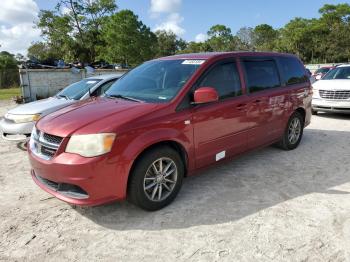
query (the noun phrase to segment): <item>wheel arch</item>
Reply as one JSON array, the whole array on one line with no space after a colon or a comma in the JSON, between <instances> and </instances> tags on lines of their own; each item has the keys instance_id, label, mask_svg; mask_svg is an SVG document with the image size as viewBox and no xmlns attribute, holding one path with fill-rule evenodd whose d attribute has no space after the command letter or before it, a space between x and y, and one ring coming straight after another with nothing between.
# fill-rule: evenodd
<instances>
[{"instance_id":1,"label":"wheel arch","mask_svg":"<svg viewBox=\"0 0 350 262\"><path fill-rule=\"evenodd\" d=\"M305 126L306 113L306 110L302 107L298 107L294 112L297 112L301 114L303 118L303 122Z\"/></svg>"},{"instance_id":2,"label":"wheel arch","mask_svg":"<svg viewBox=\"0 0 350 262\"><path fill-rule=\"evenodd\" d=\"M189 158L188 153L185 148L180 142L173 140L161 140L163 141L158 141L151 144L147 146L140 152L138 154L134 160L129 171L128 177L127 180L127 192L125 193L128 193L129 185L130 181L130 177L137 163L142 157L144 155L151 150L158 147L167 146L173 149L178 153L182 160L184 165L184 176L186 177L187 175L189 163Z\"/></svg>"}]
</instances>

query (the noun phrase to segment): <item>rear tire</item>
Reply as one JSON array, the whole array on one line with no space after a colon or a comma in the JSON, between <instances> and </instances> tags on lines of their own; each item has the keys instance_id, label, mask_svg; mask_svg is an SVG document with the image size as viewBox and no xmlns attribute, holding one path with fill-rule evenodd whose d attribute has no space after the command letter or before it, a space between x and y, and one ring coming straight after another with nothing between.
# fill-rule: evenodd
<instances>
[{"instance_id":1,"label":"rear tire","mask_svg":"<svg viewBox=\"0 0 350 262\"><path fill-rule=\"evenodd\" d=\"M147 211L156 211L170 204L174 200L181 188L184 175L184 165L178 153L170 147L166 146L159 146L143 154L137 161L131 174L128 190L128 199L134 204Z\"/></svg>"},{"instance_id":2,"label":"rear tire","mask_svg":"<svg viewBox=\"0 0 350 262\"><path fill-rule=\"evenodd\" d=\"M304 119L302 115L298 112L294 112L290 118L288 122L287 126L282 138L277 145L282 149L287 150L292 150L298 147L302 138L303 134L304 124Z\"/></svg>"},{"instance_id":3,"label":"rear tire","mask_svg":"<svg viewBox=\"0 0 350 262\"><path fill-rule=\"evenodd\" d=\"M317 115L318 113L318 111L312 109L311 113L312 111L312 115Z\"/></svg>"}]
</instances>

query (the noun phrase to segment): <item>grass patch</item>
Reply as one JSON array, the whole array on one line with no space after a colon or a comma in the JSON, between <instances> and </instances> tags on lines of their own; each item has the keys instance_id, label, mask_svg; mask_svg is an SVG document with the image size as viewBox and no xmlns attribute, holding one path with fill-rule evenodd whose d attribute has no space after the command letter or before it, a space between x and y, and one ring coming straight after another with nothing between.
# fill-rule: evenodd
<instances>
[{"instance_id":1,"label":"grass patch","mask_svg":"<svg viewBox=\"0 0 350 262\"><path fill-rule=\"evenodd\" d=\"M10 88L8 89L0 89L0 100L9 100L13 97L22 95L21 94L21 89L19 88Z\"/></svg>"}]
</instances>

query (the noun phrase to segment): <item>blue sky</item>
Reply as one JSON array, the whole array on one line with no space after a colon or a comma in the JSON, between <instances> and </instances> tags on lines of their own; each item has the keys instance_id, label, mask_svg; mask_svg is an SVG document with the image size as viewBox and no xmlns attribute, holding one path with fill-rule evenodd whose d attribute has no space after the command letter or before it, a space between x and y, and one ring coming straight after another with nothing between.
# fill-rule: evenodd
<instances>
[{"instance_id":1,"label":"blue sky","mask_svg":"<svg viewBox=\"0 0 350 262\"><path fill-rule=\"evenodd\" d=\"M287 22L296 17L301 17L308 18L319 17L318 11L320 7L327 3L336 4L350 2L342 0L295 0L291 1L279 0L247 0L243 1L233 0L219 0L215 1L203 0L117 0L118 9L129 9L136 13L143 22L153 30L160 29L172 30L178 35L188 41L203 41L206 37L206 33L211 26L217 24L223 24L231 28L234 34L242 27L246 26L253 27L259 24L266 23L271 25L276 28L284 26ZM58 0L1 0L0 17L0 51L5 50L14 53L19 53L26 54L27 49L33 41L41 41L40 30L33 28L33 23L37 18L40 9L53 9Z\"/></svg>"}]
</instances>

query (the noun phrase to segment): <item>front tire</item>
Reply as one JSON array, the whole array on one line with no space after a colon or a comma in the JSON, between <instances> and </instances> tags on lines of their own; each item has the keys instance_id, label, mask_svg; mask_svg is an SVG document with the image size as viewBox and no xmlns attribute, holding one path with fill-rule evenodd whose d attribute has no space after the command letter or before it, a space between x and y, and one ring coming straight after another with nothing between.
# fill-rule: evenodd
<instances>
[{"instance_id":1,"label":"front tire","mask_svg":"<svg viewBox=\"0 0 350 262\"><path fill-rule=\"evenodd\" d=\"M303 136L304 120L303 116L298 112L294 112L291 117L290 117L285 131L282 138L278 144L279 147L285 150L292 150L298 147Z\"/></svg>"},{"instance_id":2,"label":"front tire","mask_svg":"<svg viewBox=\"0 0 350 262\"><path fill-rule=\"evenodd\" d=\"M170 204L176 197L182 185L182 181L184 176L184 165L178 153L170 147L164 146L159 146L143 154L137 161L131 174L128 192L128 199L134 204L148 211L156 211Z\"/></svg>"},{"instance_id":3,"label":"front tire","mask_svg":"<svg viewBox=\"0 0 350 262\"><path fill-rule=\"evenodd\" d=\"M311 113L312 111L312 115L317 115L318 113L318 111L312 109Z\"/></svg>"}]
</instances>

